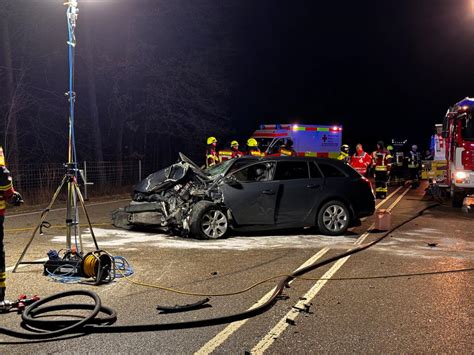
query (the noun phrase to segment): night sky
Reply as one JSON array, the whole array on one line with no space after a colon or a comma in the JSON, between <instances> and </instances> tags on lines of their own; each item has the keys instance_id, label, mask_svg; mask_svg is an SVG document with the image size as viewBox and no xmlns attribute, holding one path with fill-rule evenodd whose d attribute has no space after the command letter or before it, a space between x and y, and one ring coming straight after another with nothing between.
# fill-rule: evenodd
<instances>
[{"instance_id":1,"label":"night sky","mask_svg":"<svg viewBox=\"0 0 474 355\"><path fill-rule=\"evenodd\" d=\"M77 136L79 153L85 159L93 156L90 128L90 84L95 81L98 117L105 160L119 160L137 156L157 160L163 165L175 159L177 151L183 150L192 156L193 149L201 154L207 136L216 135L222 143L235 138L243 141L262 123L343 124L345 142L352 146L361 141L371 151L377 140L406 139L423 147L428 146L434 123L440 123L448 107L466 96L474 96L472 68L474 61L474 6L470 0L377 0L354 1L200 0L79 0L80 11L77 32L76 90L78 94L77 115ZM9 17L15 82L20 82L26 98L17 116L19 121L19 147L23 157L48 156L50 160L61 161L64 149L67 108L63 95L67 87L66 24L62 0L20 0L11 2L13 11ZM0 90L0 107L4 116L7 111L5 90ZM123 142L115 145L118 122L123 126ZM0 56L0 80L5 80L4 59ZM46 140L58 143L51 148L42 144ZM92 72L86 72L91 58L94 66ZM18 68L27 68L20 79ZM127 104L118 109L118 101Z\"/></svg>"}]
</instances>

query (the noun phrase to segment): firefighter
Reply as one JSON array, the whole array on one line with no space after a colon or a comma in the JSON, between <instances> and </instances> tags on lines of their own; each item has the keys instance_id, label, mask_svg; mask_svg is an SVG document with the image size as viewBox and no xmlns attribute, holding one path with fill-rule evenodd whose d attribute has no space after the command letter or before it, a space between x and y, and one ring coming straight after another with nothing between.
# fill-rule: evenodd
<instances>
[{"instance_id":1,"label":"firefighter","mask_svg":"<svg viewBox=\"0 0 474 355\"><path fill-rule=\"evenodd\" d=\"M234 140L231 143L231 150L232 154L231 157L234 158L239 158L243 156L244 155L243 152L239 151L239 145L238 141Z\"/></svg>"},{"instance_id":2,"label":"firefighter","mask_svg":"<svg viewBox=\"0 0 474 355\"><path fill-rule=\"evenodd\" d=\"M410 178L412 181L412 189L414 189L418 188L419 184L421 168L421 159L419 151L418 153L418 149L417 145L412 145L410 152L408 153L407 160L407 164L410 176Z\"/></svg>"},{"instance_id":3,"label":"firefighter","mask_svg":"<svg viewBox=\"0 0 474 355\"><path fill-rule=\"evenodd\" d=\"M286 141L286 143L280 146L278 153L281 156L297 156L296 152L293 147L293 142L292 140L288 138Z\"/></svg>"},{"instance_id":4,"label":"firefighter","mask_svg":"<svg viewBox=\"0 0 474 355\"><path fill-rule=\"evenodd\" d=\"M389 175L392 163L392 157L387 149L386 149L383 141L379 141L377 144L377 150L373 152L372 157L373 161L373 165L375 174L376 198L385 199L388 191L388 183Z\"/></svg>"},{"instance_id":5,"label":"firefighter","mask_svg":"<svg viewBox=\"0 0 474 355\"><path fill-rule=\"evenodd\" d=\"M341 147L341 150L339 156L336 158L341 161L342 161L347 164L349 164L351 158L349 154L349 145L345 144L344 143Z\"/></svg>"},{"instance_id":6,"label":"firefighter","mask_svg":"<svg viewBox=\"0 0 474 355\"><path fill-rule=\"evenodd\" d=\"M21 195L13 189L12 179L8 170L6 167L2 147L0 147L0 309L5 300L6 284L6 270L5 261L4 238L4 230L3 228L6 205L6 201L14 205L20 205L23 201Z\"/></svg>"},{"instance_id":7,"label":"firefighter","mask_svg":"<svg viewBox=\"0 0 474 355\"><path fill-rule=\"evenodd\" d=\"M354 153L351 157L350 161L350 165L363 176L367 176L369 167L372 163L372 159L370 155L363 150L362 143L361 145L360 143L356 145L356 153Z\"/></svg>"},{"instance_id":8,"label":"firefighter","mask_svg":"<svg viewBox=\"0 0 474 355\"><path fill-rule=\"evenodd\" d=\"M246 155L250 155L259 157L263 156L263 153L259 149L257 140L253 138L249 138L247 141L247 150Z\"/></svg>"},{"instance_id":9,"label":"firefighter","mask_svg":"<svg viewBox=\"0 0 474 355\"><path fill-rule=\"evenodd\" d=\"M219 161L219 156L216 148L217 144L217 140L216 138L211 136L207 138L206 160L206 168L216 165Z\"/></svg>"}]
</instances>

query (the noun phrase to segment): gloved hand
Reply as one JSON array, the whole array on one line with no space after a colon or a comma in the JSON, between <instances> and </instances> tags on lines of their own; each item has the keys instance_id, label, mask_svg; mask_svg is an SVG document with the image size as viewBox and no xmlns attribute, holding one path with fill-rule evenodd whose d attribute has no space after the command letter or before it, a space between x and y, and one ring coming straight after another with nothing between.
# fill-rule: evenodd
<instances>
[{"instance_id":1,"label":"gloved hand","mask_svg":"<svg viewBox=\"0 0 474 355\"><path fill-rule=\"evenodd\" d=\"M16 206L20 206L24 201L20 193L15 191L11 197L8 202L12 205Z\"/></svg>"}]
</instances>

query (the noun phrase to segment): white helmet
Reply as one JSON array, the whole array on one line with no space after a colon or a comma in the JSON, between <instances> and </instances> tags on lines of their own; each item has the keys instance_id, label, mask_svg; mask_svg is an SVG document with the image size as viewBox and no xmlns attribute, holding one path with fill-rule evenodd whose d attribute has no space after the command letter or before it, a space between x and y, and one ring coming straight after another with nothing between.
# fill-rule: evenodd
<instances>
[{"instance_id":1,"label":"white helmet","mask_svg":"<svg viewBox=\"0 0 474 355\"><path fill-rule=\"evenodd\" d=\"M412 150L417 150L418 149L417 145L412 145Z\"/></svg>"}]
</instances>

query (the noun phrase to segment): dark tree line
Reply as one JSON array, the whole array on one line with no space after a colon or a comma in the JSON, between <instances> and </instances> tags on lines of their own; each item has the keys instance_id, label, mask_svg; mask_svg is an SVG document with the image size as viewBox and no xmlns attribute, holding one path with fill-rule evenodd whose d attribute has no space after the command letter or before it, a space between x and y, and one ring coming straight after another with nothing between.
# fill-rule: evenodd
<instances>
[{"instance_id":1,"label":"dark tree line","mask_svg":"<svg viewBox=\"0 0 474 355\"><path fill-rule=\"evenodd\" d=\"M224 3L208 0L197 3L185 0L151 1L131 1L79 3L80 10L77 31L75 90L77 94L76 123L76 137L79 160L111 160L144 159L156 167L165 165L176 159L177 152L182 151L197 159L201 158L207 135L226 137L231 133L230 110L230 99L232 91L232 59L236 50L232 37L232 8ZM66 160L68 103L64 95L68 85L65 7L62 2L11 0L0 3L1 38L0 49L0 133L9 164L45 162L62 162Z\"/></svg>"}]
</instances>

